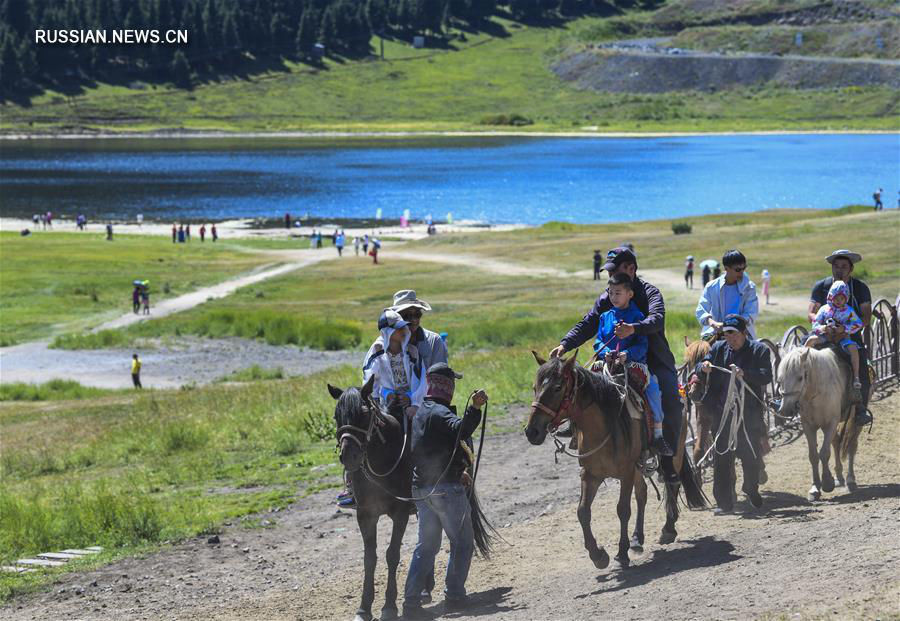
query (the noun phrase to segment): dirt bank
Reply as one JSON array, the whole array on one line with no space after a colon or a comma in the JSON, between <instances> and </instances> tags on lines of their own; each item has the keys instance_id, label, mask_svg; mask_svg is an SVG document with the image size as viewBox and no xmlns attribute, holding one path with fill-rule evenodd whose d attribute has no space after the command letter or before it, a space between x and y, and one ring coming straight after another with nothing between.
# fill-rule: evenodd
<instances>
[{"instance_id":1,"label":"dirt bank","mask_svg":"<svg viewBox=\"0 0 900 621\"><path fill-rule=\"evenodd\" d=\"M861 488L852 494L841 488L814 505L804 499L810 481L804 441L777 448L768 458L769 483L763 488L765 508L724 517L714 517L710 511L683 513L677 543L664 547L653 543L663 521L662 508L650 497L647 522L648 545L629 570L595 570L583 550L574 510L578 492L578 471L573 459L554 465L551 446L530 447L519 432L489 437L479 482L483 503L509 545L501 544L491 561L475 560L468 585L475 605L467 614L490 619L631 619L752 618L782 615L794 618L894 618L900 615L896 569L900 556L897 534L900 465L892 432L900 421L900 397L896 393L875 404L876 428L861 440L857 470ZM361 579L362 546L352 515L334 510L331 490L309 495L283 511L261 517L271 521L269 528L250 530L228 525L215 546L197 538L145 558L123 561L97 571L67 577L47 593L17 599L1 610L6 619L241 619L351 619L356 608ZM617 527L614 505L616 484L607 484L596 500L593 525L599 542L614 547ZM414 518L404 539L401 585L415 536ZM376 607L381 605L385 574L379 560ZM389 533L386 519L379 530L380 559ZM524 421L524 408L506 414L513 421ZM446 550L438 559L439 584L446 559ZM443 612L439 592L431 612Z\"/></svg>"}]
</instances>

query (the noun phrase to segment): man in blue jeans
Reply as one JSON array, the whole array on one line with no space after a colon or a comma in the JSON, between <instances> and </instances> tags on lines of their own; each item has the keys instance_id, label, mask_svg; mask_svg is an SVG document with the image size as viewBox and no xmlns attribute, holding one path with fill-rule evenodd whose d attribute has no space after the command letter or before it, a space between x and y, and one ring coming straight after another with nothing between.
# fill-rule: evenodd
<instances>
[{"instance_id":1,"label":"man in blue jeans","mask_svg":"<svg viewBox=\"0 0 900 621\"><path fill-rule=\"evenodd\" d=\"M451 403L455 389L455 380L462 377L443 362L431 366L427 373L428 391L423 404L416 413L412 425L413 496L416 500L418 515L418 539L410 565L405 587L403 613L404 619L421 619L429 616L422 608L422 595L442 542L442 532L446 532L450 543L450 555L446 573L444 610L459 610L466 605L465 583L474 551L474 536L467 488L471 483L464 450L459 442L468 442L481 421L481 408L487 401L487 396L481 389L475 393L463 417L459 418Z\"/></svg>"}]
</instances>

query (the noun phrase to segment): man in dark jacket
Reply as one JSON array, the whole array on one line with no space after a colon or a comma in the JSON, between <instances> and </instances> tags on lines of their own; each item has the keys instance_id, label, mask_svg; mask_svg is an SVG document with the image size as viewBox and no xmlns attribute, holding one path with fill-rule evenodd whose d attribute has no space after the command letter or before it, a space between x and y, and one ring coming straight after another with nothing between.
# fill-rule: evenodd
<instances>
[{"instance_id":1,"label":"man in dark jacket","mask_svg":"<svg viewBox=\"0 0 900 621\"><path fill-rule=\"evenodd\" d=\"M761 456L761 447L754 439L759 438L765 431L763 412L764 387L772 381L772 369L769 349L758 341L748 337L746 320L739 315L731 314L725 317L722 328L724 339L713 344L708 354L696 367L696 373L705 375L708 386L705 398L715 415L713 433L722 429L715 442L714 469L714 496L718 506L716 514L729 513L733 507L734 482L733 478L735 453L741 460L743 472L742 490L755 508L761 507L763 502L758 490ZM753 393L745 395L742 428L738 429L736 451L728 451L730 440L731 416L735 415L734 411L725 412L730 378L729 374L713 367L731 369L738 379L742 380ZM729 417L721 426L723 416Z\"/></svg>"},{"instance_id":2,"label":"man in dark jacket","mask_svg":"<svg viewBox=\"0 0 900 621\"><path fill-rule=\"evenodd\" d=\"M403 616L410 619L423 617L422 594L441 544L443 530L450 541L450 555L446 573L445 610L463 608L466 600L465 584L474 551L474 537L467 488L471 483L462 442L468 442L481 421L481 408L487 401L487 396L481 389L472 395L471 405L460 419L451 403L455 388L455 380L462 377L442 361L431 366L427 371L428 390L426 398L413 419L412 428L413 494L418 512L418 539L410 565L405 587Z\"/></svg>"},{"instance_id":3,"label":"man in dark jacket","mask_svg":"<svg viewBox=\"0 0 900 621\"><path fill-rule=\"evenodd\" d=\"M683 413L683 404L680 396L675 361L665 336L665 306L662 294L657 288L636 276L637 265L636 256L630 248L622 246L609 251L604 268L611 276L618 273L627 274L633 281L633 301L646 318L634 324L622 323L616 329L616 337L623 339L635 334L646 335L648 342L647 363L651 373L656 376L661 390L664 415L663 428L664 438L669 446L676 447ZM551 357L559 356L597 337L601 315L613 307L605 290L596 300L592 309L568 333L561 341L559 346L550 352ZM671 457L664 457L662 461L663 469L670 478L675 478Z\"/></svg>"}]
</instances>

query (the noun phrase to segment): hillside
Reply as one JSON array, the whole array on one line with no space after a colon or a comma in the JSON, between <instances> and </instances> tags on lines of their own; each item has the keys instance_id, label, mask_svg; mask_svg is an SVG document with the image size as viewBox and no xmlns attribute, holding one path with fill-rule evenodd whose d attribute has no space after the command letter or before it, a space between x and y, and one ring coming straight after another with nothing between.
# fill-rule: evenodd
<instances>
[{"instance_id":1,"label":"hillside","mask_svg":"<svg viewBox=\"0 0 900 621\"><path fill-rule=\"evenodd\" d=\"M177 132L201 130L242 131L522 131L636 131L896 130L898 70L896 34L897 9L883 2L830 2L747 0L720 2L685 0L667 3L657 11L536 21L516 19L504 11L475 31L449 27L435 47L414 50L402 37L384 39L384 57L327 58L318 66L287 58L270 64L251 63L227 76L198 82L190 89L145 80L87 85L73 92L49 89L22 105L8 102L0 106L0 131L7 133ZM801 58L780 58L792 28L809 31ZM622 40L662 36L655 50L619 49ZM879 24L865 40L853 34L871 23ZM828 29L843 28L843 38L831 39ZM866 47L866 40L885 44L874 53ZM854 59L848 62L814 55L819 53ZM697 51L671 54L670 47L686 50L691 46ZM380 50L381 41L375 36L369 49ZM752 52L760 58L744 58L743 52Z\"/></svg>"}]
</instances>

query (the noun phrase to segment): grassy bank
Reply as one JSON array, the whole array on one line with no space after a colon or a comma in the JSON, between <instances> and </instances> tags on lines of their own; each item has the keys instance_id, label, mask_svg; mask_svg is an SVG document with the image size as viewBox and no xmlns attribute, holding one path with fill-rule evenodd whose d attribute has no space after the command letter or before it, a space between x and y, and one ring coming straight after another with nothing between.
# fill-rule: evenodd
<instances>
[{"instance_id":1,"label":"grassy bank","mask_svg":"<svg viewBox=\"0 0 900 621\"><path fill-rule=\"evenodd\" d=\"M246 78L203 84L189 91L146 84L137 89L122 85L99 84L75 96L50 91L34 99L28 107L4 103L0 109L0 131L32 133L79 130L138 131L169 129L243 131L484 131L510 129L529 131L570 131L593 126L600 131L705 131L896 129L897 94L890 89L877 87L801 91L767 87L714 92L691 92L648 95L584 92L557 78L549 66L560 54L582 45L628 36L605 19L588 17L545 28L527 26L496 18L494 26L509 35L496 38L482 32L452 43L451 49L414 50L402 42L385 41L385 61L326 61L322 69L286 61L278 69ZM514 127L502 124L517 114L527 124Z\"/></svg>"},{"instance_id":2,"label":"grassy bank","mask_svg":"<svg viewBox=\"0 0 900 621\"><path fill-rule=\"evenodd\" d=\"M91 325L127 312L131 307L132 279L149 279L151 283L151 306L161 300L183 294L202 286L211 285L272 260L219 244L174 244L166 237L122 235L107 243L99 232L73 233L38 232L26 237L10 232L0 232L0 344L5 345L52 336L57 324L68 324L73 327Z\"/></svg>"}]
</instances>

